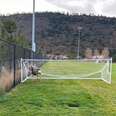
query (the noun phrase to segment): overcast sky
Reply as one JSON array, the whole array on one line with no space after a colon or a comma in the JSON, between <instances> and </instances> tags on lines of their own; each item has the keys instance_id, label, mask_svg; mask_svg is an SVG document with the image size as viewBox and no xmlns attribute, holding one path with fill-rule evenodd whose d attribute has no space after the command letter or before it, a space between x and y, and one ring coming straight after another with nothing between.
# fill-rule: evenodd
<instances>
[{"instance_id":1,"label":"overcast sky","mask_svg":"<svg viewBox=\"0 0 116 116\"><path fill-rule=\"evenodd\" d=\"M45 11L54 11L52 12L57 11L62 12L77 13L81 13L81 14L83 13L88 14L93 13L97 15L102 15L100 14L107 16L115 16L116 18L116 0L36 0L36 11L40 12ZM0 14L10 14L17 13L28 12L32 12L32 1L34 0L0 0Z\"/></svg>"}]
</instances>

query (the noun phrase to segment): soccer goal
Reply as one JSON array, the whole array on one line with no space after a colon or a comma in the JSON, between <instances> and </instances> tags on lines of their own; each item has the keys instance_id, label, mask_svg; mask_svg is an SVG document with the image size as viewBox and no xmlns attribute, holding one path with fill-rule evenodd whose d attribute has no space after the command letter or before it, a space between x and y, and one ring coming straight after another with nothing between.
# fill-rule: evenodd
<instances>
[{"instance_id":1,"label":"soccer goal","mask_svg":"<svg viewBox=\"0 0 116 116\"><path fill-rule=\"evenodd\" d=\"M57 79L55 80L64 79L70 80L77 79L82 79L101 80L105 81L105 82L110 84L111 83L112 65L112 60L111 58L109 59L84 59L76 60L78 59L68 60L58 60L40 59L21 59L21 82L25 82L28 79Z\"/></svg>"}]
</instances>

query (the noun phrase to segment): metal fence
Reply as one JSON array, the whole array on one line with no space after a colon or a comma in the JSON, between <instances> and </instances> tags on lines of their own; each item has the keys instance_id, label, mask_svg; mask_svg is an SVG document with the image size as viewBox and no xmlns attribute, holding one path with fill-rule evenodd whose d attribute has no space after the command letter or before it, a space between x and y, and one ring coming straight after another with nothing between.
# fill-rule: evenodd
<instances>
[{"instance_id":1,"label":"metal fence","mask_svg":"<svg viewBox=\"0 0 116 116\"><path fill-rule=\"evenodd\" d=\"M20 64L20 59L23 58L41 58L42 56L38 54L31 51L30 49L24 48L18 45L9 43L10 42L5 41L0 39L0 90L2 89L9 90L14 87L19 83L20 83L21 79Z\"/></svg>"}]
</instances>

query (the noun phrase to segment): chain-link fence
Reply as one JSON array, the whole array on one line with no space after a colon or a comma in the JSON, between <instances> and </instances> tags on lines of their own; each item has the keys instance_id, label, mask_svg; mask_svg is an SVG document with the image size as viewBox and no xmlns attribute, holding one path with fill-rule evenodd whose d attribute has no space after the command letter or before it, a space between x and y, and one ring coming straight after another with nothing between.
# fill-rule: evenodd
<instances>
[{"instance_id":1,"label":"chain-link fence","mask_svg":"<svg viewBox=\"0 0 116 116\"><path fill-rule=\"evenodd\" d=\"M0 89L9 90L13 87L15 87L19 82L20 84L21 79L20 64L20 59L22 58L26 58L28 59L33 57L34 58L41 58L42 56L38 54L31 51L30 49L24 48L20 46L13 44L10 43L6 41L0 39Z\"/></svg>"}]
</instances>

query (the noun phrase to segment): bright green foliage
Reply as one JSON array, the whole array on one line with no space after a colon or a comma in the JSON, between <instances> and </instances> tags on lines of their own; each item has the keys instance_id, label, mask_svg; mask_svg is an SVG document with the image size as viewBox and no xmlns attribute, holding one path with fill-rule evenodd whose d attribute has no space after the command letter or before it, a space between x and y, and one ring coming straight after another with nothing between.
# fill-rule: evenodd
<instances>
[{"instance_id":1,"label":"bright green foliage","mask_svg":"<svg viewBox=\"0 0 116 116\"><path fill-rule=\"evenodd\" d=\"M26 81L26 82L19 85L10 92L5 95L0 97L0 116L116 116L116 64L113 64L113 69L112 74L113 72L112 79L112 84L110 85L105 83L105 82L97 80L98 81L92 80L40 80L42 81L36 80L32 80Z\"/></svg>"}]
</instances>

